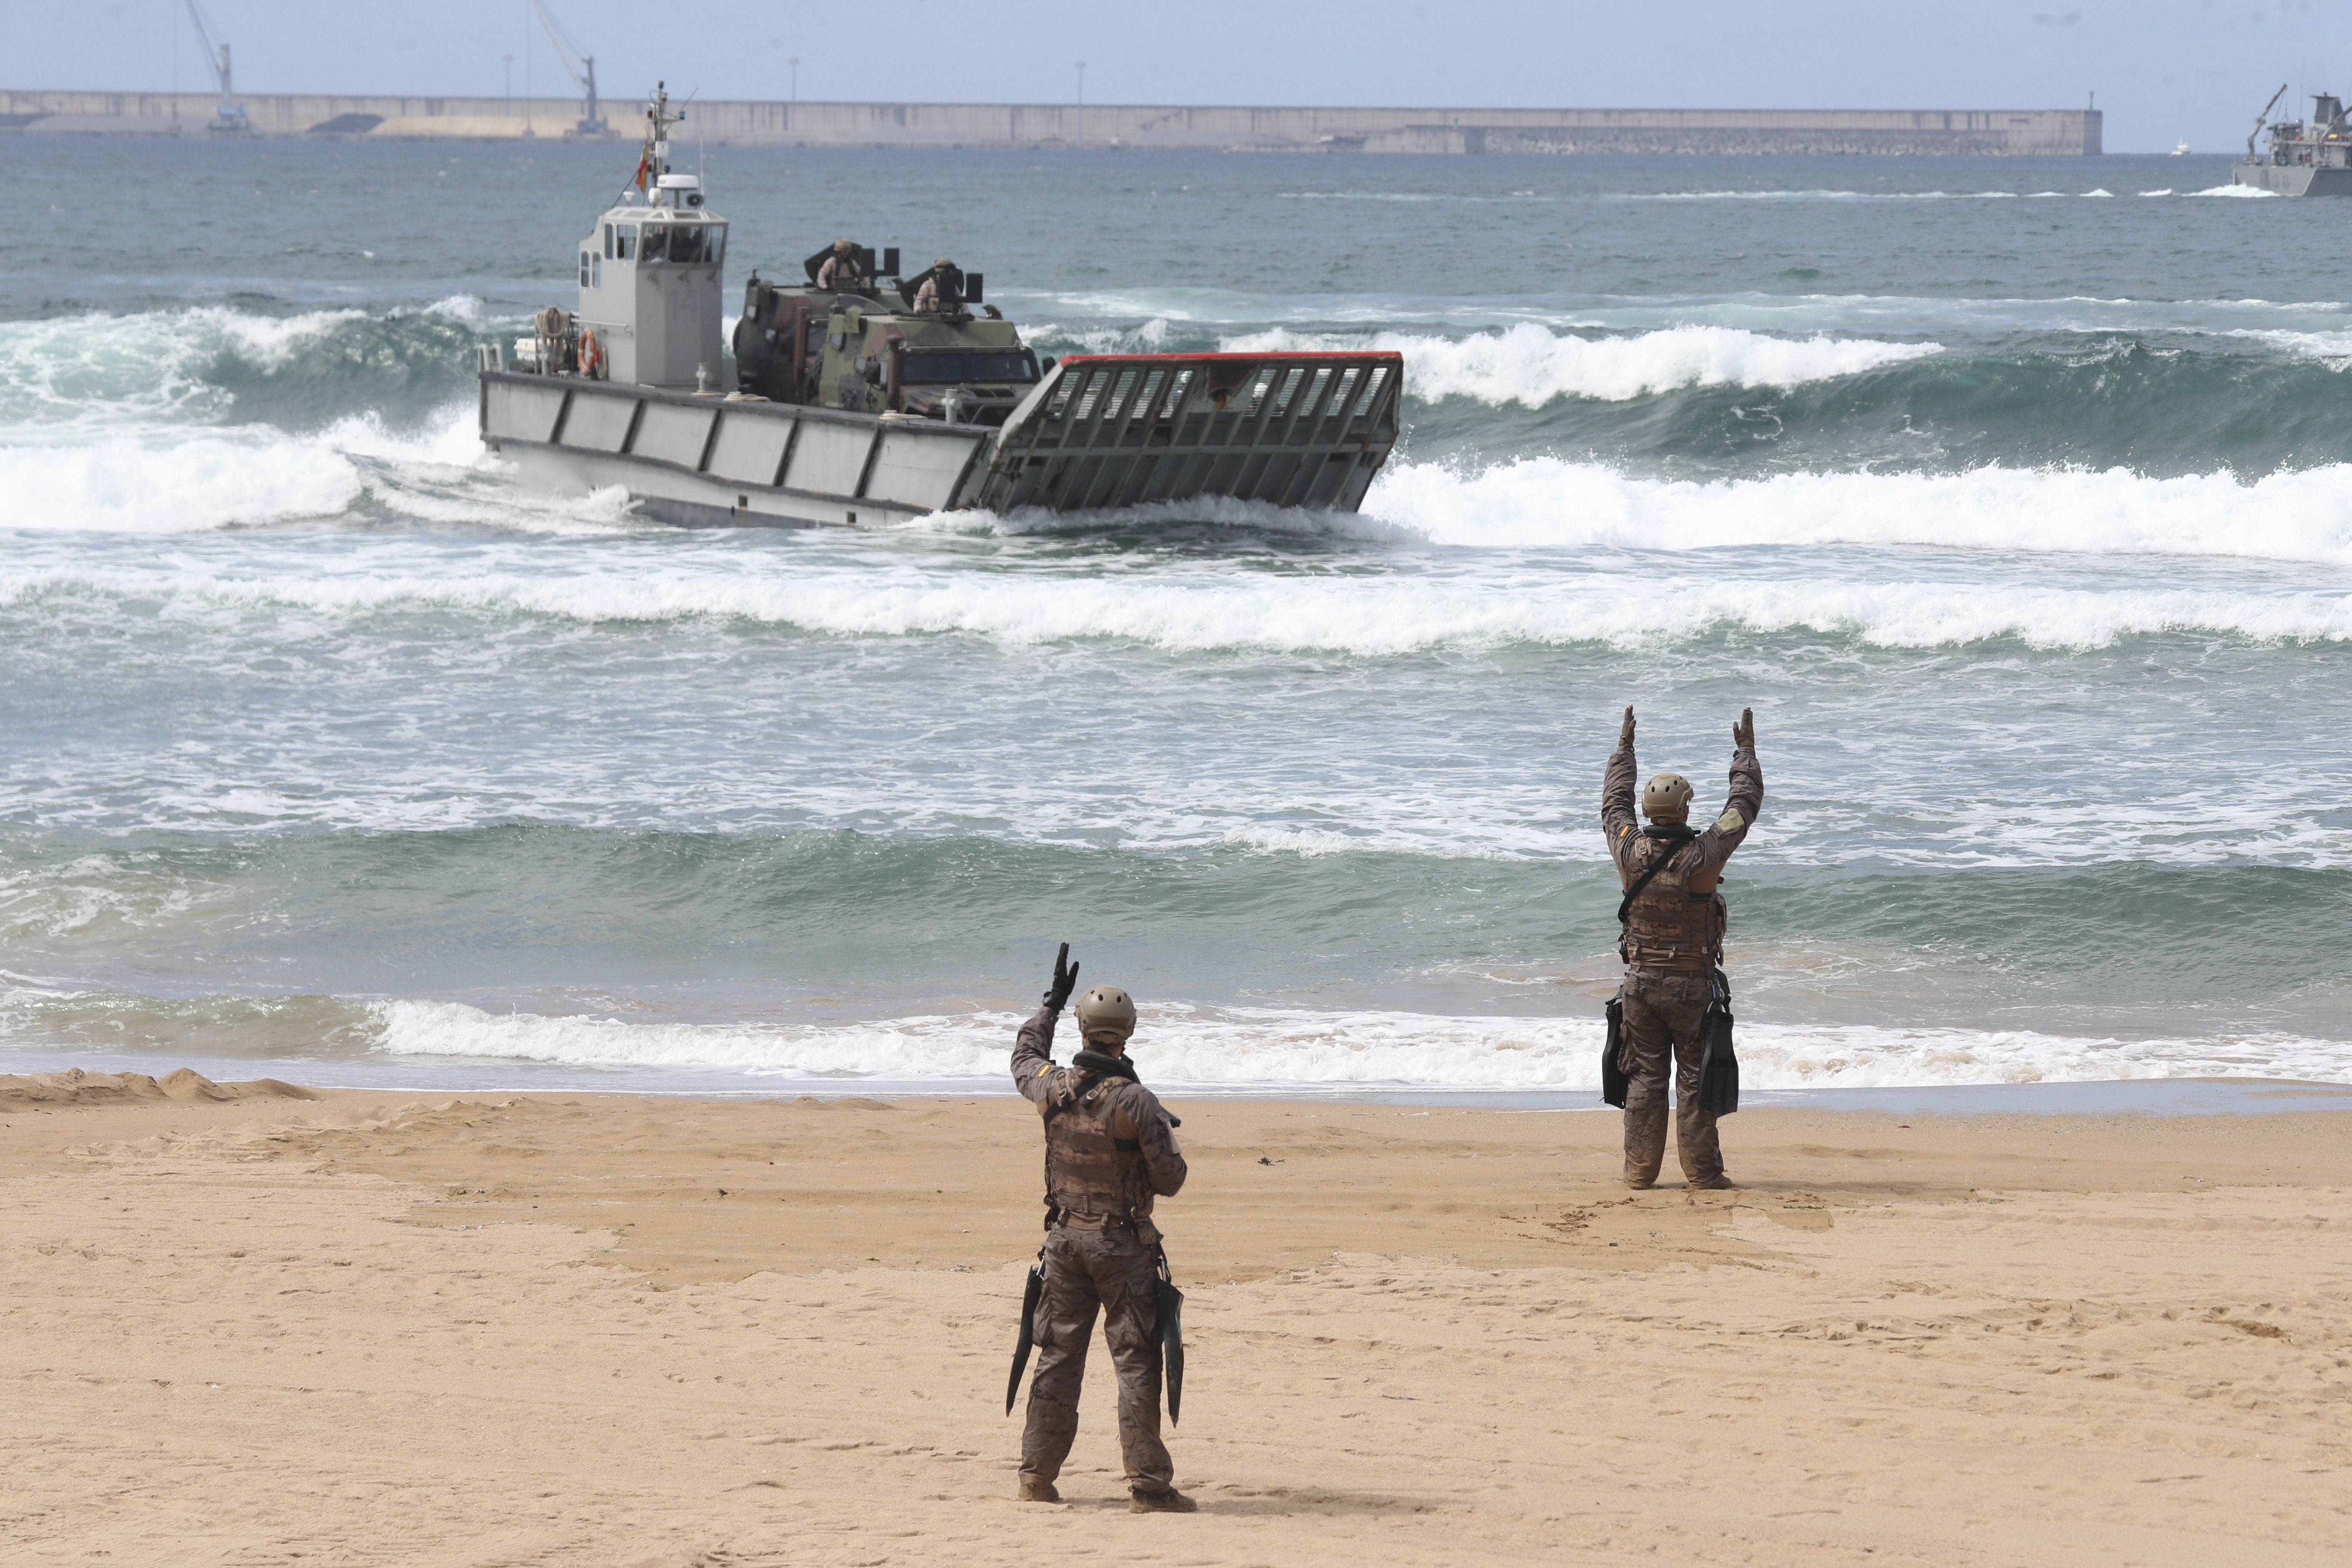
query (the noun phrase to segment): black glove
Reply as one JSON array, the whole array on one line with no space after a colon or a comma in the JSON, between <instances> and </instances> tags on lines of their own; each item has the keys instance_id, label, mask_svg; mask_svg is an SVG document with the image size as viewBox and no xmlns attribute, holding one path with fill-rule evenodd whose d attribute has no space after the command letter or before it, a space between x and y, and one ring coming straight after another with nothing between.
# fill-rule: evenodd
<instances>
[{"instance_id":1,"label":"black glove","mask_svg":"<svg viewBox=\"0 0 2352 1568\"><path fill-rule=\"evenodd\" d=\"M1045 1007L1058 1012L1066 1005L1076 985L1079 966L1068 961L1069 944L1063 942L1057 953L1052 983L1043 997Z\"/></svg>"},{"instance_id":2,"label":"black glove","mask_svg":"<svg viewBox=\"0 0 2352 1568\"><path fill-rule=\"evenodd\" d=\"M1620 751L1631 749L1634 743L1635 727L1634 709L1630 705L1626 708L1621 731L1619 746Z\"/></svg>"},{"instance_id":3,"label":"black glove","mask_svg":"<svg viewBox=\"0 0 2352 1568\"><path fill-rule=\"evenodd\" d=\"M1755 743L1755 731L1752 710L1744 708L1741 719L1735 726L1733 731L1736 748L1741 750L1753 750Z\"/></svg>"}]
</instances>

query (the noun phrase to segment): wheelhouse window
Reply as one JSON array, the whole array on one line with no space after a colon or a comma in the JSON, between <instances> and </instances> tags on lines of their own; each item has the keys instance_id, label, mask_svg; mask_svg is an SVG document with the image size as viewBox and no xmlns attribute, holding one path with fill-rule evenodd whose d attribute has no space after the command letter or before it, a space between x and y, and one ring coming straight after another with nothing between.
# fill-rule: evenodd
<instances>
[{"instance_id":1,"label":"wheelhouse window","mask_svg":"<svg viewBox=\"0 0 2352 1568\"><path fill-rule=\"evenodd\" d=\"M715 264L720 261L724 247L725 226L709 224L682 225L674 226L670 230L668 259L675 263L690 264Z\"/></svg>"},{"instance_id":2,"label":"wheelhouse window","mask_svg":"<svg viewBox=\"0 0 2352 1568\"><path fill-rule=\"evenodd\" d=\"M579 255L579 286L584 289L591 286L591 277L592 253L583 249Z\"/></svg>"},{"instance_id":3,"label":"wheelhouse window","mask_svg":"<svg viewBox=\"0 0 2352 1568\"><path fill-rule=\"evenodd\" d=\"M638 226L632 224L614 226L615 259L628 260L635 258L638 245Z\"/></svg>"},{"instance_id":4,"label":"wheelhouse window","mask_svg":"<svg viewBox=\"0 0 2352 1568\"><path fill-rule=\"evenodd\" d=\"M669 260L669 228L663 225L647 225L643 227L639 259L646 262L660 262Z\"/></svg>"}]
</instances>

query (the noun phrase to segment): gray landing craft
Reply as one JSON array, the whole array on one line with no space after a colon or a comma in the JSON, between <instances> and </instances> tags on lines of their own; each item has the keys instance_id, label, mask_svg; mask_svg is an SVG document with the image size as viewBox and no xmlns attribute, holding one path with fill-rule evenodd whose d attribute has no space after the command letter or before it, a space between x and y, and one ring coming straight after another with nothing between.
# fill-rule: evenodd
<instances>
[{"instance_id":1,"label":"gray landing craft","mask_svg":"<svg viewBox=\"0 0 2352 1568\"><path fill-rule=\"evenodd\" d=\"M2340 98L2330 93L2315 94L2311 120L2269 122L2270 112L2287 90L2284 84L2260 115L2247 141L2247 159L2233 165L2232 182L2284 195L2352 195L2352 128ZM2256 142L2267 125L2271 140L2267 150L2258 150Z\"/></svg>"},{"instance_id":2,"label":"gray landing craft","mask_svg":"<svg viewBox=\"0 0 2352 1568\"><path fill-rule=\"evenodd\" d=\"M898 251L852 247L859 270L855 287L817 288L824 251L804 263L805 285L750 277L731 345L723 342L722 277L729 226L707 206L698 176L670 173L667 96L658 92L647 107L646 142L635 179L578 248L578 309L541 310L509 363L497 346L481 350L479 421L484 444L553 489L625 488L646 515L679 524L872 524L956 509L1077 510L1219 498L1346 511L1357 510L1396 438L1403 366L1395 353L1036 355L982 295L982 277L949 268L920 311L917 290L940 268L898 278Z\"/></svg>"}]
</instances>

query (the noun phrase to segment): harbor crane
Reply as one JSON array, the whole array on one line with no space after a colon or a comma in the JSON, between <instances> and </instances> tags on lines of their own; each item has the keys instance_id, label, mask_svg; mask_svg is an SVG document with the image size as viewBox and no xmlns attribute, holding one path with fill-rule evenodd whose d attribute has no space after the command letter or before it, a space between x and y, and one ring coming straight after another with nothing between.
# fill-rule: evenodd
<instances>
[{"instance_id":1,"label":"harbor crane","mask_svg":"<svg viewBox=\"0 0 2352 1568\"><path fill-rule=\"evenodd\" d=\"M220 100L215 118L207 129L215 132L248 133L252 128L244 105L234 99L231 47L226 41L215 47L206 19L196 0L186 0L186 7L209 69L216 76Z\"/></svg>"},{"instance_id":2,"label":"harbor crane","mask_svg":"<svg viewBox=\"0 0 2352 1568\"><path fill-rule=\"evenodd\" d=\"M532 0L536 14L556 51L562 64L584 94L584 112L572 134L583 137L607 135L611 128L600 114L594 56L583 56L575 44L560 26L545 0Z\"/></svg>"}]
</instances>

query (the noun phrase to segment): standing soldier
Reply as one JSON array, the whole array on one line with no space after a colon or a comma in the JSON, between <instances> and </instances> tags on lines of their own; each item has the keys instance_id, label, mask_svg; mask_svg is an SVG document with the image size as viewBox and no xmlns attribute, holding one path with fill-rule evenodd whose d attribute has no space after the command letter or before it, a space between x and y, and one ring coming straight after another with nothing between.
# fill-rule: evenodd
<instances>
[{"instance_id":1,"label":"standing soldier","mask_svg":"<svg viewBox=\"0 0 2352 1568\"><path fill-rule=\"evenodd\" d=\"M1031 1324L1038 1356L1026 1414L1017 1495L1022 1501L1059 1502L1055 1483L1076 1435L1082 1376L1098 1309L1117 1373L1118 1428L1132 1511L1191 1512L1196 1504L1173 1488L1171 1458L1160 1436L1162 1358L1158 1301L1160 1236L1150 1218L1155 1196L1172 1196L1182 1187L1188 1170L1173 1132L1175 1120L1139 1081L1125 1053L1137 1016L1129 995L1115 986L1093 986L1078 999L1076 1013L1084 1045L1069 1068L1057 1068L1050 1053L1058 1016L1075 988L1078 972L1063 943L1043 1005L1019 1030L1011 1066L1018 1090L1039 1108L1045 1128L1046 1237L1043 1252L1044 1289Z\"/></svg>"},{"instance_id":2,"label":"standing soldier","mask_svg":"<svg viewBox=\"0 0 2352 1568\"><path fill-rule=\"evenodd\" d=\"M1677 1155L1690 1189L1715 1190L1734 1185L1725 1174L1715 1116L1698 1103L1702 1060L1701 1028L1721 961L1727 913L1718 885L1724 866L1753 825L1763 799L1763 780L1755 752L1752 710L1735 725L1729 796L1722 815L1703 832L1694 832L1686 821L1694 791L1685 778L1667 772L1650 780L1640 801L1649 825L1637 828L1634 814L1634 712L1625 710L1619 746L1607 764L1602 795L1603 831L1627 897L1621 910L1622 1040L1618 1066L1628 1074L1623 1128L1624 1181L1634 1190L1654 1186L1662 1164L1666 1131L1668 1061L1674 1061Z\"/></svg>"},{"instance_id":3,"label":"standing soldier","mask_svg":"<svg viewBox=\"0 0 2352 1568\"><path fill-rule=\"evenodd\" d=\"M832 249L833 253L822 265L815 279L815 286L820 289L840 292L856 292L863 289L866 282L856 246L847 237L835 240Z\"/></svg>"}]
</instances>

